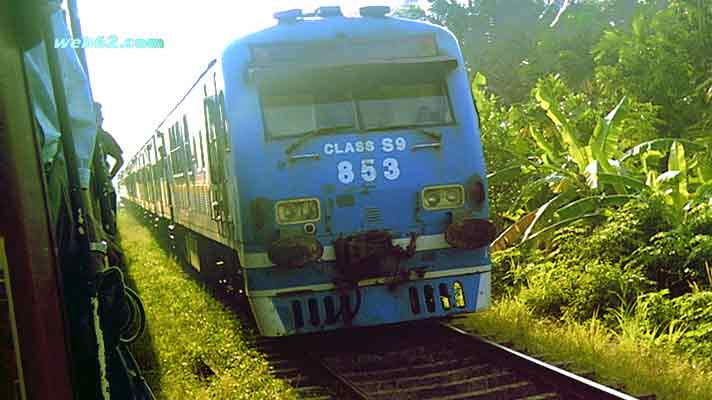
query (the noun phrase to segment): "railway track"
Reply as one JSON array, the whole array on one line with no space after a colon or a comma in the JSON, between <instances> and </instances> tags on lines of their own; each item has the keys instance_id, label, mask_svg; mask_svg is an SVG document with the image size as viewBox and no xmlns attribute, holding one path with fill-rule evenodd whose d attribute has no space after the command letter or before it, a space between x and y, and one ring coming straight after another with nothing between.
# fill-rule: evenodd
<instances>
[{"instance_id":1,"label":"railway track","mask_svg":"<svg viewBox=\"0 0 712 400\"><path fill-rule=\"evenodd\" d=\"M273 373L293 386L301 398L312 400L345 399L391 400L412 399L424 400L499 399L638 399L653 400L654 396L634 397L595 382L587 378L528 356L501 345L473 335L451 324L420 323L389 327L370 328L308 336L276 339L257 339L254 345L263 352L272 366Z\"/></svg>"},{"instance_id":2,"label":"railway track","mask_svg":"<svg viewBox=\"0 0 712 400\"><path fill-rule=\"evenodd\" d=\"M633 396L593 381L593 374L585 371L574 373L565 370L566 363L550 364L497 343L482 338L468 332L455 319L448 323L423 322L276 338L256 337L250 344L265 356L274 375L290 384L302 399L313 400L407 400L521 399L532 400L559 399L586 400L590 399L655 400L655 395ZM213 295L236 313L246 328L258 332L246 303L238 301L236 291L210 285ZM184 264L184 269L190 273L192 268Z\"/></svg>"}]
</instances>

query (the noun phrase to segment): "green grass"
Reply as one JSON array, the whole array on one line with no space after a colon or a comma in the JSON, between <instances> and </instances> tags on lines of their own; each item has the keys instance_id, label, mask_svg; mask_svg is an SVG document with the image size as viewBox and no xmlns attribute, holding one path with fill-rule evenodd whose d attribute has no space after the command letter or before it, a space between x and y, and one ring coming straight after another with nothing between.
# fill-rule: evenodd
<instances>
[{"instance_id":1,"label":"green grass","mask_svg":"<svg viewBox=\"0 0 712 400\"><path fill-rule=\"evenodd\" d=\"M615 334L595 318L584 323L553 321L534 317L526 305L514 298L504 298L495 303L489 311L470 316L465 322L467 326L482 335L492 336L501 341L511 342L515 347L533 355L544 354L546 362L567 361L574 363L572 368L595 372L596 380L609 385L624 383L626 392L637 395L655 394L659 400L712 399L712 365L699 361L692 361L671 351L667 346L651 341L641 340L640 335Z\"/></svg>"},{"instance_id":2,"label":"green grass","mask_svg":"<svg viewBox=\"0 0 712 400\"><path fill-rule=\"evenodd\" d=\"M294 391L269 373L269 366L260 353L249 347L246 341L251 335L229 309L225 307L182 271L181 267L157 246L149 231L128 214L121 212L119 218L122 234L122 245L126 255L129 269L128 280L133 281L146 307L148 326L144 335L132 348L143 369L149 383L160 399L295 399ZM712 399L712 365L703 363L695 364L684 357L673 353L668 346L642 339L639 335L629 333L637 328L624 329L622 334L616 334L595 319L585 323L553 321L534 317L525 304L513 298L504 298L495 303L489 311L473 315L466 320L467 325L479 333L509 342L530 354L544 354L547 361L571 361L573 368L595 372L597 380L607 384L623 383L627 392L634 394L656 394L660 400L699 399ZM202 378L198 372L201 364L207 364L217 373L214 377Z\"/></svg>"},{"instance_id":3,"label":"green grass","mask_svg":"<svg viewBox=\"0 0 712 400\"><path fill-rule=\"evenodd\" d=\"M159 399L295 399L294 393L285 383L273 377L269 372L269 366L260 353L249 347L246 341L251 335L229 309L213 298L196 282L187 276L176 262L160 249L147 229L139 224L134 217L125 212L120 212L119 219L122 238L121 243L126 256L129 274L126 280L133 281L145 305L148 325L143 337L131 347L143 369L147 380ZM200 371L205 364L215 371L215 376L201 377Z\"/></svg>"}]
</instances>

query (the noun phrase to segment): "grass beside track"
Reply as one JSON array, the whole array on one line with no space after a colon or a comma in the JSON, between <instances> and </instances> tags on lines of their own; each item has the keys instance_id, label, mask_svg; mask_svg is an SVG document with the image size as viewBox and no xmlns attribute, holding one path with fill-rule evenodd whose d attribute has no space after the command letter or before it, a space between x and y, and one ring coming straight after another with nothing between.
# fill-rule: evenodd
<instances>
[{"instance_id":1,"label":"grass beside track","mask_svg":"<svg viewBox=\"0 0 712 400\"><path fill-rule=\"evenodd\" d=\"M614 334L599 321L594 319L586 323L562 322L542 320L534 317L524 304L511 297L497 301L490 310L468 317L466 325L480 335L493 336L496 340L511 342L515 347L533 355L544 354L545 362L566 361L573 363L568 369L578 369L596 372L596 380L612 386L617 383L624 383L626 392L637 395L655 394L659 400L712 399L712 363L700 364L673 353L663 345L636 337Z\"/></svg>"},{"instance_id":2,"label":"grass beside track","mask_svg":"<svg viewBox=\"0 0 712 400\"><path fill-rule=\"evenodd\" d=\"M213 297L199 284L182 271L181 267L159 247L149 231L127 212L119 212L119 222L122 238L121 243L126 256L129 273L127 279L135 284L144 303L148 324L144 335L131 347L144 371L147 380L159 399L295 399L293 391L284 383L270 375L268 364L258 352L248 347L246 340L250 335L231 311Z\"/></svg>"}]
</instances>

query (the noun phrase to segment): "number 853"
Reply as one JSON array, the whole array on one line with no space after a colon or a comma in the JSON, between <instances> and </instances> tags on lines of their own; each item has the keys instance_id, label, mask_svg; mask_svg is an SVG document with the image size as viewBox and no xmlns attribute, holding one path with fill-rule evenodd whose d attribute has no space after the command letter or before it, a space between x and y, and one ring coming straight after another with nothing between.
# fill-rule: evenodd
<instances>
[{"instance_id":1,"label":"number 853","mask_svg":"<svg viewBox=\"0 0 712 400\"><path fill-rule=\"evenodd\" d=\"M378 177L378 172L375 159L361 159L360 173L361 177L365 182L372 182ZM384 177L388 180L394 180L398 179L400 175L399 164L397 159L388 157L381 162L381 169ZM339 181L344 184L349 184L353 182L355 178L354 168L352 162L348 161L340 161L337 166Z\"/></svg>"}]
</instances>

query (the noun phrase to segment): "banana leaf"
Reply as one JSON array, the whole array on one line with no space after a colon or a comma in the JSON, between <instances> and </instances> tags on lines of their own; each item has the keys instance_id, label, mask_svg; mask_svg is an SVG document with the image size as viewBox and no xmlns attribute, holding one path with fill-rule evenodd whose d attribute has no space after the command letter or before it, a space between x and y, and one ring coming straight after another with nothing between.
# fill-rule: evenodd
<instances>
[{"instance_id":1,"label":"banana leaf","mask_svg":"<svg viewBox=\"0 0 712 400\"><path fill-rule=\"evenodd\" d=\"M668 162L668 170L671 171L675 170L680 172L680 178L674 188L675 196L678 196L682 199L686 200L689 196L687 184L687 165L684 146L678 142L674 142L671 146Z\"/></svg>"},{"instance_id":2,"label":"banana leaf","mask_svg":"<svg viewBox=\"0 0 712 400\"><path fill-rule=\"evenodd\" d=\"M529 237L528 240L533 240L546 233L550 232L568 225L579 220L596 217L601 215L598 213L591 213L587 214L559 221L559 222L550 225L536 232Z\"/></svg>"},{"instance_id":3,"label":"banana leaf","mask_svg":"<svg viewBox=\"0 0 712 400\"><path fill-rule=\"evenodd\" d=\"M551 93L543 87L540 87L536 90L535 95L541 106L546 112L550 120L555 124L563 142L567 145L569 153L578 166L581 172L588 164L588 160L582 146L578 142L574 136L572 129L563 113L558 106L558 103Z\"/></svg>"},{"instance_id":4,"label":"banana leaf","mask_svg":"<svg viewBox=\"0 0 712 400\"><path fill-rule=\"evenodd\" d=\"M688 140L676 138L661 138L641 143L626 151L619 161L624 161L630 157L637 156L651 150L655 150L667 153L667 152L671 147L673 143L677 142L683 144L689 151L703 151L707 148L702 144Z\"/></svg>"},{"instance_id":5,"label":"banana leaf","mask_svg":"<svg viewBox=\"0 0 712 400\"><path fill-rule=\"evenodd\" d=\"M550 216L552 216L559 205L564 203L577 196L577 191L573 189L568 191L561 193L545 203L536 210L534 218L525 231L522 240L523 241L529 240L528 239L538 222L543 221L547 221Z\"/></svg>"},{"instance_id":6,"label":"banana leaf","mask_svg":"<svg viewBox=\"0 0 712 400\"><path fill-rule=\"evenodd\" d=\"M638 192L644 191L648 188L645 182L639 180L634 178L623 175L619 175L600 173L598 176L600 184L620 185L631 188Z\"/></svg>"},{"instance_id":7,"label":"banana leaf","mask_svg":"<svg viewBox=\"0 0 712 400\"><path fill-rule=\"evenodd\" d=\"M599 120L589 141L589 145L593 158L598 161L602 170L609 173L613 170L610 166L608 160L612 157L618 141L618 135L619 131L615 128L615 123L620 120L625 113L621 111L627 97L624 96L610 113L605 117Z\"/></svg>"},{"instance_id":8,"label":"banana leaf","mask_svg":"<svg viewBox=\"0 0 712 400\"><path fill-rule=\"evenodd\" d=\"M660 184L665 183L669 183L679 178L681 174L681 171L675 170L669 170L662 174L656 178L656 183Z\"/></svg>"},{"instance_id":9,"label":"banana leaf","mask_svg":"<svg viewBox=\"0 0 712 400\"><path fill-rule=\"evenodd\" d=\"M554 162L557 164L561 164L562 160L561 156L554 146L545 138L543 134L539 132L530 126L529 129L531 135L534 140L535 144L542 149L550 161Z\"/></svg>"},{"instance_id":10,"label":"banana leaf","mask_svg":"<svg viewBox=\"0 0 712 400\"><path fill-rule=\"evenodd\" d=\"M498 183L510 180L525 174L523 166L518 165L504 168L487 175L487 179L489 184Z\"/></svg>"},{"instance_id":11,"label":"banana leaf","mask_svg":"<svg viewBox=\"0 0 712 400\"><path fill-rule=\"evenodd\" d=\"M556 211L556 215L559 220L565 220L578 217L592 213L602 207L618 206L624 204L637 196L631 195L598 195L596 196L591 196L576 200L568 204Z\"/></svg>"},{"instance_id":12,"label":"banana leaf","mask_svg":"<svg viewBox=\"0 0 712 400\"><path fill-rule=\"evenodd\" d=\"M585 169L584 174L587 184L591 189L596 190L599 188L599 175L598 171L599 161L594 159Z\"/></svg>"},{"instance_id":13,"label":"banana leaf","mask_svg":"<svg viewBox=\"0 0 712 400\"><path fill-rule=\"evenodd\" d=\"M511 225L500 234L490 246L490 251L493 252L505 249L511 244L517 241L521 236L525 230L531 223L535 216L536 212L530 212Z\"/></svg>"}]
</instances>

